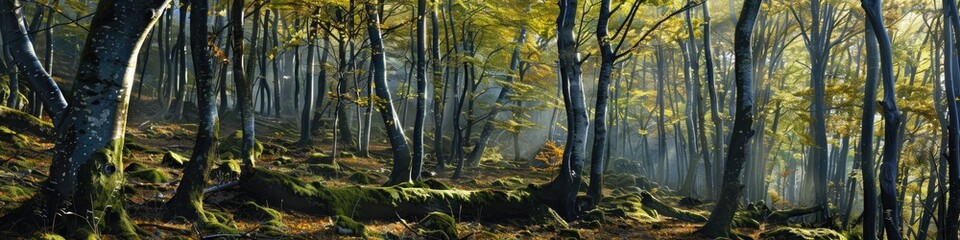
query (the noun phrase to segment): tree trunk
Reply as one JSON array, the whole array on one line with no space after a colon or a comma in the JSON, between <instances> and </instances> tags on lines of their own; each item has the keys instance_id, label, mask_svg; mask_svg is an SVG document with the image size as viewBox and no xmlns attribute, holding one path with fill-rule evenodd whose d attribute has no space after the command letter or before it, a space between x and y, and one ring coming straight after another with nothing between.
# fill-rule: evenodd
<instances>
[{"instance_id":1,"label":"tree trunk","mask_svg":"<svg viewBox=\"0 0 960 240\"><path fill-rule=\"evenodd\" d=\"M570 219L575 218L577 213L576 198L580 185L585 156L586 138L588 122L584 99L584 92L581 79L581 61L577 52L575 32L575 21L577 17L578 0L560 0L559 5L560 9L556 23L557 27L559 63L560 73L567 118L568 134L560 170L557 177L550 183L550 187L557 193L551 205L562 217Z\"/></svg>"},{"instance_id":2,"label":"tree trunk","mask_svg":"<svg viewBox=\"0 0 960 240\"><path fill-rule=\"evenodd\" d=\"M107 233L117 234L122 238L137 238L132 223L126 215L120 190L123 179L122 150L130 92L133 84L137 56L147 33L168 4L169 0L138 1L130 0L105 0L100 2L90 24L88 40L80 56L80 64L75 89L82 89L86 91L74 91L70 106L64 110L61 124L57 125L58 133L49 178L41 193L35 196L41 209L35 212L35 205L27 204L14 212L7 214L1 222L13 225L25 216L50 222L59 217L56 231L78 238L87 238L96 229L102 229ZM23 231L36 230L35 226L49 226L42 224L20 227ZM60 215L64 212L79 213L75 215ZM94 218L103 220L88 224ZM9 1L3 1L4 5L11 6Z\"/></svg>"},{"instance_id":3,"label":"tree trunk","mask_svg":"<svg viewBox=\"0 0 960 240\"><path fill-rule=\"evenodd\" d=\"M880 191L881 205L884 215L884 228L889 239L903 239L899 229L900 221L900 214L898 210L896 183L898 173L899 145L899 137L898 130L902 119L896 101L896 94L894 88L895 82L893 73L891 43L881 16L881 5L879 0L862 0L861 5L865 11L866 18L874 32L879 50L881 72L884 94L883 100L879 103L882 108L881 114L884 120L884 144L882 162L880 168Z\"/></svg>"},{"instance_id":4,"label":"tree trunk","mask_svg":"<svg viewBox=\"0 0 960 240\"><path fill-rule=\"evenodd\" d=\"M960 83L960 62L957 57L960 47L956 46L956 36L960 36L960 32L955 31L960 28L960 18L956 9L957 5L955 0L944 0L944 14L948 19L944 22L943 37L945 38L944 53L945 90L948 101L946 101L949 115L948 133L948 149L944 164L948 166L948 183L949 189L947 199L946 219L943 220L944 232L953 233L960 231L960 133L960 108L957 101L951 101L957 98L957 88ZM960 239L956 234L945 234L946 239L953 240Z\"/></svg>"},{"instance_id":5,"label":"tree trunk","mask_svg":"<svg viewBox=\"0 0 960 240\"><path fill-rule=\"evenodd\" d=\"M739 199L744 187L740 182L740 176L747 153L749 139L756 133L752 128L754 103L752 87L753 73L753 63L751 45L751 38L760 5L760 0L745 0L738 20L736 24L734 50L735 50L736 96L737 107L733 129L724 168L723 182L720 191L719 200L706 224L698 230L699 234L709 237L726 237L730 231L731 222L739 206Z\"/></svg>"},{"instance_id":6,"label":"tree trunk","mask_svg":"<svg viewBox=\"0 0 960 240\"><path fill-rule=\"evenodd\" d=\"M30 39L27 35L26 27L24 26L22 17L18 14L18 10L21 6L19 0L4 0L0 5L0 27L5 45L4 47L8 49L13 60L11 65L16 65L22 76L25 76L28 84L33 91L40 94L40 99L53 120L55 125L59 125L61 120L61 114L69 106L57 84L44 68L37 57ZM15 88L11 88L13 98L17 97ZM10 84L14 84L17 80L13 77Z\"/></svg>"},{"instance_id":7,"label":"tree trunk","mask_svg":"<svg viewBox=\"0 0 960 240\"><path fill-rule=\"evenodd\" d=\"M207 0L197 0L191 1L190 14L190 38L192 58L194 64L199 113L199 119L197 136L190 160L187 164L175 195L168 201L166 210L169 217L181 216L191 220L200 219L206 221L203 211L203 198L204 188L209 178L210 171L216 157L216 149L219 124L216 97L213 81L212 57L207 39L208 28L207 23L209 4Z\"/></svg>"},{"instance_id":8,"label":"tree trunk","mask_svg":"<svg viewBox=\"0 0 960 240\"><path fill-rule=\"evenodd\" d=\"M372 83L375 84L376 96L383 100L377 101L376 107L383 117L385 126L392 149L393 155L393 166L390 179L385 185L394 185L411 181L411 176L410 167L411 155L398 117L393 105L393 99L389 91L385 74L385 55L380 27L380 18L377 9L376 1L372 1L365 4L368 20L367 28L369 36L372 53L373 76Z\"/></svg>"},{"instance_id":9,"label":"tree trunk","mask_svg":"<svg viewBox=\"0 0 960 240\"><path fill-rule=\"evenodd\" d=\"M427 4L426 0L418 0L416 22L417 20L416 33L417 37L416 46L417 50L416 63L417 93L417 102L414 127L412 165L412 180L420 180L424 158L424 125L426 114L426 26L426 18Z\"/></svg>"},{"instance_id":10,"label":"tree trunk","mask_svg":"<svg viewBox=\"0 0 960 240\"><path fill-rule=\"evenodd\" d=\"M597 204L602 197L603 173L603 162L604 156L608 147L607 130L607 105L609 101L609 90L610 80L613 70L613 66L616 59L616 54L613 50L609 33L608 26L611 13L611 0L601 0L599 16L597 23L596 36L599 44L601 61L597 87L597 93L594 114L594 123L593 144L591 154L590 180L587 194L593 198Z\"/></svg>"},{"instance_id":11,"label":"tree trunk","mask_svg":"<svg viewBox=\"0 0 960 240\"><path fill-rule=\"evenodd\" d=\"M241 118L242 137L241 146L241 161L246 169L254 167L256 157L254 153L255 135L255 120L254 105L252 95L252 82L247 78L248 73L244 72L246 66L243 60L243 43L244 35L243 31L244 11L244 0L233 0L231 8L233 40L233 78L235 83L237 95L237 106L240 110ZM255 40L253 46L255 46L256 35L251 38Z\"/></svg>"},{"instance_id":12,"label":"tree trunk","mask_svg":"<svg viewBox=\"0 0 960 240\"><path fill-rule=\"evenodd\" d=\"M298 142L299 145L308 147L312 145L312 137L311 114L314 109L314 88L313 84L314 56L315 48L313 45L315 41L315 32L316 22L312 20L305 22L307 34L306 47L307 45L305 84L303 98L303 107L301 111L300 126L300 138ZM318 9L313 11L315 15L319 11ZM320 118L320 116L315 116L316 118Z\"/></svg>"}]
</instances>

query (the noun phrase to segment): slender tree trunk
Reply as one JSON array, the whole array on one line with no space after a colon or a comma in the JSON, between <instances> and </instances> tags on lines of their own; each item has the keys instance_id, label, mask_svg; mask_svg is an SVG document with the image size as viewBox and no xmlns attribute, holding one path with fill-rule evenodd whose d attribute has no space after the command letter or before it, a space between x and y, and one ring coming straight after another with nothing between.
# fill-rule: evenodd
<instances>
[{"instance_id":1,"label":"slender tree trunk","mask_svg":"<svg viewBox=\"0 0 960 240\"><path fill-rule=\"evenodd\" d=\"M307 38L306 42L307 49L306 62L307 66L305 76L305 84L303 98L303 107L301 111L300 126L300 138L298 144L308 147L312 145L312 139L311 114L314 110L314 88L313 84L314 56L315 48L313 45L315 42L316 22L310 19L306 24ZM313 12L315 14L320 10L318 9ZM320 118L320 116L316 116L316 118Z\"/></svg>"},{"instance_id":2,"label":"slender tree trunk","mask_svg":"<svg viewBox=\"0 0 960 240\"><path fill-rule=\"evenodd\" d=\"M947 19L944 20L943 36L945 40L944 53L944 66L947 103L949 116L948 133L948 148L945 163L948 167L948 184L949 188L947 200L946 219L943 220L944 232L953 233L960 231L960 133L960 108L957 101L950 101L957 98L958 93L956 90L960 81L960 62L957 57L959 47L955 45L957 40L956 36L960 36L960 32L956 32L960 27L960 17L957 12L957 5L955 0L943 0L944 14ZM943 234L949 240L955 240L960 239L957 234Z\"/></svg>"},{"instance_id":3,"label":"slender tree trunk","mask_svg":"<svg viewBox=\"0 0 960 240\"><path fill-rule=\"evenodd\" d=\"M585 156L586 140L588 122L584 98L584 92L581 77L581 62L576 48L575 25L577 14L578 0L560 0L559 5L560 9L556 23L557 28L559 63L561 80L566 111L568 131L563 159L558 176L549 184L556 192L554 207L561 216L570 219L575 218L577 213L576 198L580 185Z\"/></svg>"},{"instance_id":4,"label":"slender tree trunk","mask_svg":"<svg viewBox=\"0 0 960 240\"><path fill-rule=\"evenodd\" d=\"M254 155L255 133L255 120L254 105L252 95L252 83L247 77L245 70L245 64L243 60L243 38L244 7L243 0L233 0L231 8L233 40L233 78L235 83L237 95L237 106L240 110L242 135L241 148L241 160L245 169L251 168L255 166L255 160L258 156ZM255 43L256 36L254 34L253 38ZM251 46L255 46L254 42Z\"/></svg>"},{"instance_id":5,"label":"slender tree trunk","mask_svg":"<svg viewBox=\"0 0 960 240\"><path fill-rule=\"evenodd\" d=\"M199 113L199 121L196 141L191 158L183 172L183 176L180 182L175 195L168 201L166 209L168 216L181 216L191 220L200 219L204 222L208 221L203 213L203 192L215 158L219 124L215 89L214 91L212 59L207 37L208 28L207 23L209 4L207 0L196 0L191 2L190 37L192 58L194 64Z\"/></svg>"},{"instance_id":6,"label":"slender tree trunk","mask_svg":"<svg viewBox=\"0 0 960 240\"><path fill-rule=\"evenodd\" d=\"M372 51L373 76L372 83L375 84L376 94L383 101L378 101L376 105L384 120L384 125L386 129L393 153L393 166L390 178L386 185L394 185L410 181L411 177L410 166L411 156L399 119L393 105L393 99L389 91L389 86L387 85L385 71L385 56L380 26L380 18L377 9L377 5L375 0L365 3L368 20L367 28L369 36Z\"/></svg>"},{"instance_id":7,"label":"slender tree trunk","mask_svg":"<svg viewBox=\"0 0 960 240\"><path fill-rule=\"evenodd\" d=\"M745 0L738 20L736 24L734 50L735 50L736 96L737 105L735 119L725 165L722 186L720 190L719 200L705 225L697 231L701 234L708 237L726 237L730 231L731 222L739 206L739 199L744 187L740 182L740 177L744 162L746 159L749 139L754 135L753 124L753 110L754 106L753 91L753 63L751 47L751 36L760 6L760 0Z\"/></svg>"},{"instance_id":8,"label":"slender tree trunk","mask_svg":"<svg viewBox=\"0 0 960 240\"><path fill-rule=\"evenodd\" d=\"M4 0L0 5L0 30L2 33L5 48L8 49L13 61L10 67L14 64L19 69L20 75L25 76L28 84L33 91L40 94L40 99L53 120L55 125L59 125L63 111L67 108L68 104L57 84L44 68L40 61L37 57L22 18L18 13L18 10L21 6L19 0ZM12 98L18 97L16 93L16 87L11 88ZM11 85L18 81L16 78L11 78Z\"/></svg>"},{"instance_id":9,"label":"slender tree trunk","mask_svg":"<svg viewBox=\"0 0 960 240\"><path fill-rule=\"evenodd\" d=\"M445 167L446 161L446 157L443 150L443 123L444 119L443 117L445 97L445 85L443 79L443 69L441 68L440 47L440 27L437 7L431 10L431 25L432 29L431 44L432 66L433 76L432 80L433 88L433 102L434 132L434 143L433 148L435 157L437 161L436 171L442 173Z\"/></svg>"},{"instance_id":10,"label":"slender tree trunk","mask_svg":"<svg viewBox=\"0 0 960 240\"><path fill-rule=\"evenodd\" d=\"M611 0L602 0L600 4L600 9L596 33L597 40L600 46L600 53L601 60L597 88L597 93L594 114L594 125L593 144L591 154L591 159L590 180L587 194L593 198L597 204L602 197L603 173L603 160L606 153L605 149L609 147L607 137L607 105L609 101L609 90L610 80L613 70L613 66L616 59L616 54L613 50L609 33L608 26L611 13Z\"/></svg>"},{"instance_id":11,"label":"slender tree trunk","mask_svg":"<svg viewBox=\"0 0 960 240\"><path fill-rule=\"evenodd\" d=\"M884 215L884 228L889 239L902 239L901 233L899 229L900 221L900 214L898 210L896 183L898 173L899 151L899 137L898 130L902 119L896 103L896 94L894 88L894 77L893 73L891 43L881 16L882 11L879 0L862 0L861 4L866 14L866 18L874 32L879 50L881 72L884 94L883 100L879 103L882 108L881 114L883 117L885 126L883 156L880 168L880 186L881 204Z\"/></svg>"},{"instance_id":12,"label":"slender tree trunk","mask_svg":"<svg viewBox=\"0 0 960 240\"><path fill-rule=\"evenodd\" d=\"M424 125L426 114L426 64L426 20L427 4L426 0L418 0L416 21L417 21L416 31L417 39L416 46L417 50L416 63L417 93L417 102L414 127L412 163L412 180L420 180L424 158Z\"/></svg>"}]
</instances>

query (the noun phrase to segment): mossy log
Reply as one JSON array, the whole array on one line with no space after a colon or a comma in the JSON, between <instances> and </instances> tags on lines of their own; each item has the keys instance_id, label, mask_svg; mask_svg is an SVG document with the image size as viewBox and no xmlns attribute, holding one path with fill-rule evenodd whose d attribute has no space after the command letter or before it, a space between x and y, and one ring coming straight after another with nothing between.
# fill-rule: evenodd
<instances>
[{"instance_id":1,"label":"mossy log","mask_svg":"<svg viewBox=\"0 0 960 240\"><path fill-rule=\"evenodd\" d=\"M29 133L36 136L46 138L52 137L54 133L53 125L49 122L44 121L27 113L14 109L2 106L0 106L0 122L4 123L5 126L19 133Z\"/></svg>"},{"instance_id":2,"label":"mossy log","mask_svg":"<svg viewBox=\"0 0 960 240\"><path fill-rule=\"evenodd\" d=\"M494 220L527 217L527 213L536 206L542 204L541 198L546 190L533 187L517 190L480 190L476 191L454 190L441 190L422 188L384 187L363 187L357 186L337 188L323 186L319 183L307 183L286 174L259 168L255 168L241 176L240 184L243 189L267 204L299 212L332 216L343 215L363 220L374 219L389 219L394 220L398 217L422 218L433 212L454 213L464 219L475 219Z\"/></svg>"},{"instance_id":3,"label":"mossy log","mask_svg":"<svg viewBox=\"0 0 960 240\"><path fill-rule=\"evenodd\" d=\"M677 219L683 221L697 223L702 223L707 221L707 218L702 215L689 211L673 207L658 200L658 199L648 192L645 191L641 193L643 206L657 211L661 215Z\"/></svg>"},{"instance_id":4,"label":"mossy log","mask_svg":"<svg viewBox=\"0 0 960 240\"><path fill-rule=\"evenodd\" d=\"M776 224L782 224L787 222L791 218L805 215L815 213L822 210L822 206L816 206L783 210L778 210L774 211L765 217L763 220L765 223Z\"/></svg>"}]
</instances>

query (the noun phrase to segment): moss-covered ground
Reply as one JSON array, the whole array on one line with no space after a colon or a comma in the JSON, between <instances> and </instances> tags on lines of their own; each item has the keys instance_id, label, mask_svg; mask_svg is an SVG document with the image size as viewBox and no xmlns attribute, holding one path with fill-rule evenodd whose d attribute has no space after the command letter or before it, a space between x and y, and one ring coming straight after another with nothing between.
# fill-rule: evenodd
<instances>
[{"instance_id":1,"label":"moss-covered ground","mask_svg":"<svg viewBox=\"0 0 960 240\"><path fill-rule=\"evenodd\" d=\"M422 239L435 221L428 219L401 218L365 220L357 212L365 209L336 211L347 218L332 214L310 213L285 210L283 203L261 202L238 186L207 194L205 199L206 223L166 219L163 214L163 203L173 196L183 167L161 163L165 153L170 152L186 157L190 156L196 125L158 122L147 114L133 111L128 124L123 162L132 168L127 169L127 181L124 187L126 211L142 230L140 234L147 239L189 238L194 239L221 233L244 234L261 238L345 239L409 237ZM584 218L564 224L536 219L489 222L454 212L448 216L454 220L454 229L441 229L466 239L552 239L579 236L586 239L699 239L692 233L702 224L675 219L643 206L642 194L652 193L665 204L676 206L681 197L653 189L639 189L633 176L616 175L609 177L604 199L597 210L588 213ZM370 157L360 157L347 150L332 164L325 158L332 153L332 134L324 134L315 138L316 145L310 148L296 147L297 127L276 119L258 119L257 137L264 149L257 165L262 168L285 173L302 181L330 188L357 186L375 187L385 182L389 173L391 152L387 143L380 140L374 141L370 149ZM13 133L27 137L4 137L0 143L0 215L7 213L28 199L35 193L45 179L54 145L51 138L34 132L6 127L2 134ZM535 168L525 161L500 161L466 169L463 179L451 180L448 173L440 173L418 184L430 189L493 190L504 191L549 182L556 173L557 168ZM236 181L233 149L224 149L215 167L223 168L213 173L210 186ZM335 222L346 223L349 217L366 226L364 234L343 235L336 231ZM221 133L234 133L238 128L235 114L224 116ZM708 216L712 204L708 203L695 207L681 209L685 213ZM758 239L763 231L776 228L763 225L759 228L742 228L737 231ZM10 233L0 228L0 239L9 239ZM35 238L56 239L43 233L36 233ZM428 160L425 170L432 170L435 162ZM233 144L229 140L220 146L231 148ZM224 141L234 134L224 134ZM552 214L544 210L545 217Z\"/></svg>"}]
</instances>

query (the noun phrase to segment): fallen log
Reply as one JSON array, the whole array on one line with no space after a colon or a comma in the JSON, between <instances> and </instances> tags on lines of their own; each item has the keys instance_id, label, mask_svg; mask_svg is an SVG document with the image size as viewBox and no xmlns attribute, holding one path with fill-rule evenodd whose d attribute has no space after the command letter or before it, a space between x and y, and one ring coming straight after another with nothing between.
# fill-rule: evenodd
<instances>
[{"instance_id":1,"label":"fallen log","mask_svg":"<svg viewBox=\"0 0 960 240\"><path fill-rule=\"evenodd\" d=\"M661 215L677 219L683 221L697 223L702 223L707 221L707 218L702 215L698 214L694 212L682 209L677 208L664 203L658 200L658 199L648 192L644 191L645 192L641 192L643 206L657 211Z\"/></svg>"},{"instance_id":2,"label":"fallen log","mask_svg":"<svg viewBox=\"0 0 960 240\"><path fill-rule=\"evenodd\" d=\"M791 218L805 215L815 213L822 210L822 206L817 206L798 208L783 210L778 210L774 211L765 217L763 220L765 223L774 224L783 224L787 222Z\"/></svg>"},{"instance_id":3,"label":"fallen log","mask_svg":"<svg viewBox=\"0 0 960 240\"><path fill-rule=\"evenodd\" d=\"M328 187L316 182L308 183L286 174L258 168L255 168L241 176L239 183L242 189L271 206L278 206L283 209L312 214L319 214L331 216L343 215L365 220L372 219L396 219L398 215L404 218L422 218L432 212L444 212L466 219L498 220L527 217L528 213L537 206L547 203L542 196L553 193L548 188L531 185L524 189L512 190L479 190L475 191L457 190L443 190L403 187Z\"/></svg>"}]
</instances>

